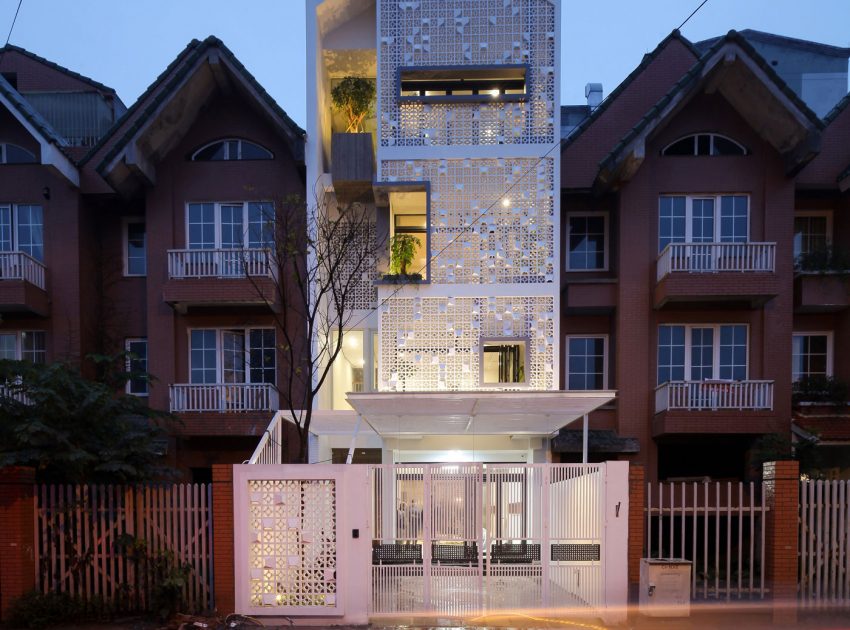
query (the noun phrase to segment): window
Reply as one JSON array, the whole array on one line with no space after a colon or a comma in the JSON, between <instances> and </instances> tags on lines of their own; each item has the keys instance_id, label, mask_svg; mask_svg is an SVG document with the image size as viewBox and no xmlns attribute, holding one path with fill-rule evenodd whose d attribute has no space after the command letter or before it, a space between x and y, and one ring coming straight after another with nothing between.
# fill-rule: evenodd
<instances>
[{"instance_id":1,"label":"window","mask_svg":"<svg viewBox=\"0 0 850 630\"><path fill-rule=\"evenodd\" d=\"M42 262L44 258L43 223L42 207L38 205L0 205L0 251L21 251Z\"/></svg>"},{"instance_id":2,"label":"window","mask_svg":"<svg viewBox=\"0 0 850 630\"><path fill-rule=\"evenodd\" d=\"M46 333L42 331L23 331L21 332L6 332L0 333L0 359L19 360L26 360L35 363L42 364L46 362Z\"/></svg>"},{"instance_id":3,"label":"window","mask_svg":"<svg viewBox=\"0 0 850 630\"><path fill-rule=\"evenodd\" d=\"M569 248L567 260L567 271L605 270L608 268L607 225L607 214L574 214L570 213L568 217L568 240Z\"/></svg>"},{"instance_id":4,"label":"window","mask_svg":"<svg viewBox=\"0 0 850 630\"><path fill-rule=\"evenodd\" d=\"M660 325L658 331L657 380L659 385L668 381L743 380L747 379L747 326L742 324L731 325Z\"/></svg>"},{"instance_id":5,"label":"window","mask_svg":"<svg viewBox=\"0 0 850 630\"><path fill-rule=\"evenodd\" d=\"M427 280L429 258L428 249L427 193L423 191L397 192L389 192L389 199L391 218L392 236L403 234L409 234L418 239L413 259L408 268L408 274L420 273L423 280Z\"/></svg>"},{"instance_id":6,"label":"window","mask_svg":"<svg viewBox=\"0 0 850 630\"><path fill-rule=\"evenodd\" d=\"M832 213L828 211L804 211L795 213L793 251L795 259L799 262L801 256L819 252L826 252L832 240Z\"/></svg>"},{"instance_id":7,"label":"window","mask_svg":"<svg viewBox=\"0 0 850 630\"><path fill-rule=\"evenodd\" d=\"M481 376L481 385L526 385L526 375L525 371L527 352L527 341L516 339L491 339L482 341Z\"/></svg>"},{"instance_id":8,"label":"window","mask_svg":"<svg viewBox=\"0 0 850 630\"><path fill-rule=\"evenodd\" d=\"M229 383L276 383L276 346L274 329L268 328L240 329L195 329L190 331L190 382L196 384Z\"/></svg>"},{"instance_id":9,"label":"window","mask_svg":"<svg viewBox=\"0 0 850 630\"><path fill-rule=\"evenodd\" d=\"M377 380L377 334L370 330L349 330L344 332L341 350L332 367L332 409L352 409L346 399L348 392L357 392L374 391ZM336 332L332 338L335 345L337 338Z\"/></svg>"},{"instance_id":10,"label":"window","mask_svg":"<svg viewBox=\"0 0 850 630\"><path fill-rule=\"evenodd\" d=\"M17 145L6 143L0 143L0 164L33 164L37 163L36 157L33 153L26 149Z\"/></svg>"},{"instance_id":11,"label":"window","mask_svg":"<svg viewBox=\"0 0 850 630\"><path fill-rule=\"evenodd\" d=\"M399 101L456 102L506 101L525 99L526 93L526 65L504 65L488 66L447 66L412 68L408 67L399 67Z\"/></svg>"},{"instance_id":12,"label":"window","mask_svg":"<svg viewBox=\"0 0 850 630\"><path fill-rule=\"evenodd\" d=\"M225 161L248 160L270 160L274 158L271 151L259 145L246 140L236 139L226 139L212 142L197 150L191 156L191 161Z\"/></svg>"},{"instance_id":13,"label":"window","mask_svg":"<svg viewBox=\"0 0 850 630\"><path fill-rule=\"evenodd\" d=\"M222 203L206 202L204 203L189 203L187 207L187 248L192 249L249 249L273 248L275 241L275 212L273 202L248 202Z\"/></svg>"},{"instance_id":14,"label":"window","mask_svg":"<svg viewBox=\"0 0 850 630\"><path fill-rule=\"evenodd\" d=\"M607 354L606 350L607 340L606 336L567 336L567 390L600 390L607 389Z\"/></svg>"},{"instance_id":15,"label":"window","mask_svg":"<svg viewBox=\"0 0 850 630\"><path fill-rule=\"evenodd\" d=\"M744 195L725 195L717 196L707 195L705 196L661 196L659 202L659 251L663 251L669 243L746 243L749 238L749 198Z\"/></svg>"},{"instance_id":16,"label":"window","mask_svg":"<svg viewBox=\"0 0 850 630\"><path fill-rule=\"evenodd\" d=\"M727 137L717 134L693 134L675 141L662 150L661 154L665 156L743 156L748 154L747 149L739 143Z\"/></svg>"},{"instance_id":17,"label":"window","mask_svg":"<svg viewBox=\"0 0 850 630\"><path fill-rule=\"evenodd\" d=\"M795 333L792 338L792 381L799 381L800 379L819 376L826 377L832 376L832 332L819 332L817 333Z\"/></svg>"},{"instance_id":18,"label":"window","mask_svg":"<svg viewBox=\"0 0 850 630\"><path fill-rule=\"evenodd\" d=\"M126 368L127 372L132 374L147 373L147 351L148 343L146 338L137 338L135 339L127 339L125 342L125 349L127 353L126 362ZM137 377L129 379L126 385L126 392L131 395L144 396L148 396L148 379L140 377Z\"/></svg>"},{"instance_id":19,"label":"window","mask_svg":"<svg viewBox=\"0 0 850 630\"><path fill-rule=\"evenodd\" d=\"M125 276L146 276L146 225L144 221L140 220L125 220L125 241L124 246L125 258Z\"/></svg>"}]
</instances>

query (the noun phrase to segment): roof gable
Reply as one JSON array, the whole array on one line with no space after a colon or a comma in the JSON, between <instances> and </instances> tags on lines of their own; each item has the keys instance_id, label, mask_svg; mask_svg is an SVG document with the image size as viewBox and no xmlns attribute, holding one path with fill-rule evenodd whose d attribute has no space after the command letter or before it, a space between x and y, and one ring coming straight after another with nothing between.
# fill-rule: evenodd
<instances>
[{"instance_id":1,"label":"roof gable","mask_svg":"<svg viewBox=\"0 0 850 630\"><path fill-rule=\"evenodd\" d=\"M7 53L16 53L24 57L49 69L49 70L63 75L69 79L73 80L72 84L81 83L100 92L112 95L116 98L118 98L114 89L88 77L15 45L8 44L0 49L0 57L8 59L12 59ZM68 89L68 86L61 86L62 89Z\"/></svg>"},{"instance_id":2,"label":"roof gable","mask_svg":"<svg viewBox=\"0 0 850 630\"><path fill-rule=\"evenodd\" d=\"M259 114L267 119L286 141L296 161L303 161L303 145L304 131L295 124L223 43L214 36L200 42L194 39L145 92L121 120L84 159L81 163L93 162L98 172L117 190L128 195L141 185L155 183L155 163L176 145L194 121L200 109L216 90L236 91L248 98Z\"/></svg>"},{"instance_id":3,"label":"roof gable","mask_svg":"<svg viewBox=\"0 0 850 630\"><path fill-rule=\"evenodd\" d=\"M36 110L0 75L0 102L40 145L41 163L53 167L69 180L74 186L79 186L79 173L71 157L66 153L67 143L53 128L43 116Z\"/></svg>"},{"instance_id":4,"label":"roof gable","mask_svg":"<svg viewBox=\"0 0 850 630\"><path fill-rule=\"evenodd\" d=\"M640 166L645 155L647 139L668 119L676 114L695 96L703 91L721 93L755 131L784 156L788 174L796 173L818 153L823 123L782 80L742 36L731 30L727 36L717 42L623 137L599 164L600 169L596 184L606 186L630 178Z\"/></svg>"}]
</instances>

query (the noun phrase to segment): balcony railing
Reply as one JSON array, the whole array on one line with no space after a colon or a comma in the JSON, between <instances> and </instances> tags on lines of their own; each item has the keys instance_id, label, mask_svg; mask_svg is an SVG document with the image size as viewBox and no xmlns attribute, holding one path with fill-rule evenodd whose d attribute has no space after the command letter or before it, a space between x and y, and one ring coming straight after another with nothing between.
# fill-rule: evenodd
<instances>
[{"instance_id":1,"label":"balcony railing","mask_svg":"<svg viewBox=\"0 0 850 630\"><path fill-rule=\"evenodd\" d=\"M186 412L237 412L274 411L278 410L278 391L273 385L262 383L258 384L238 383L217 383L215 384L174 384L169 387L170 401L170 410L177 413Z\"/></svg>"},{"instance_id":2,"label":"balcony railing","mask_svg":"<svg viewBox=\"0 0 850 630\"><path fill-rule=\"evenodd\" d=\"M168 251L168 266L169 278L174 279L197 278L244 278L248 276L260 276L275 277L273 257L269 249L261 248L243 249L189 249Z\"/></svg>"},{"instance_id":3,"label":"balcony railing","mask_svg":"<svg viewBox=\"0 0 850 630\"><path fill-rule=\"evenodd\" d=\"M729 272L773 272L775 268L775 243L671 243L666 246L657 259L657 281L671 273L681 272L698 273Z\"/></svg>"},{"instance_id":4,"label":"balcony railing","mask_svg":"<svg viewBox=\"0 0 850 630\"><path fill-rule=\"evenodd\" d=\"M748 380L746 381L674 381L662 384L656 388L656 399L655 412L659 413L666 410L771 410L773 406L773 381Z\"/></svg>"},{"instance_id":5,"label":"balcony railing","mask_svg":"<svg viewBox=\"0 0 850 630\"><path fill-rule=\"evenodd\" d=\"M44 291L46 287L45 280L45 265L25 252L17 251L11 252L0 252L0 279L23 280L31 283Z\"/></svg>"}]
</instances>

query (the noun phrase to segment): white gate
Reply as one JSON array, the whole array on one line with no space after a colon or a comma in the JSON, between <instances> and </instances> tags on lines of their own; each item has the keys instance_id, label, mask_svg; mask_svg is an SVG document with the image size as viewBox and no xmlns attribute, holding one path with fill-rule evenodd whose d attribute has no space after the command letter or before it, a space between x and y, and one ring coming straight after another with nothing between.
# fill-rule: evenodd
<instances>
[{"instance_id":1,"label":"white gate","mask_svg":"<svg viewBox=\"0 0 850 630\"><path fill-rule=\"evenodd\" d=\"M800 595L802 604L807 607L840 606L850 604L850 480L817 481L801 481L800 488Z\"/></svg>"},{"instance_id":2,"label":"white gate","mask_svg":"<svg viewBox=\"0 0 850 630\"><path fill-rule=\"evenodd\" d=\"M234 549L237 612L251 615L323 618L329 623L365 624L369 617L419 613L464 617L501 610L544 611L548 614L600 616L611 624L625 621L628 514L628 465L624 461L588 465L532 464L294 465L254 464L234 466Z\"/></svg>"},{"instance_id":3,"label":"white gate","mask_svg":"<svg viewBox=\"0 0 850 630\"><path fill-rule=\"evenodd\" d=\"M459 616L503 609L567 609L595 613L603 606L604 465L502 464L462 464L386 465L371 467L373 533L371 614L428 613Z\"/></svg>"}]
</instances>

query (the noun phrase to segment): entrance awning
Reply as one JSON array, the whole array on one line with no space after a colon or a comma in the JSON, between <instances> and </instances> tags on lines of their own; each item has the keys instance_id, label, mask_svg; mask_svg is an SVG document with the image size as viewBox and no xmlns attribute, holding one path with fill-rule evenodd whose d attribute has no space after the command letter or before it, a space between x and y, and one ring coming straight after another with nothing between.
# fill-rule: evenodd
<instances>
[{"instance_id":1,"label":"entrance awning","mask_svg":"<svg viewBox=\"0 0 850 630\"><path fill-rule=\"evenodd\" d=\"M547 436L614 399L617 393L613 391L539 391L510 392L492 391L488 392L397 392L349 393L347 399L364 423L380 436L419 435L458 435L473 434Z\"/></svg>"}]
</instances>

